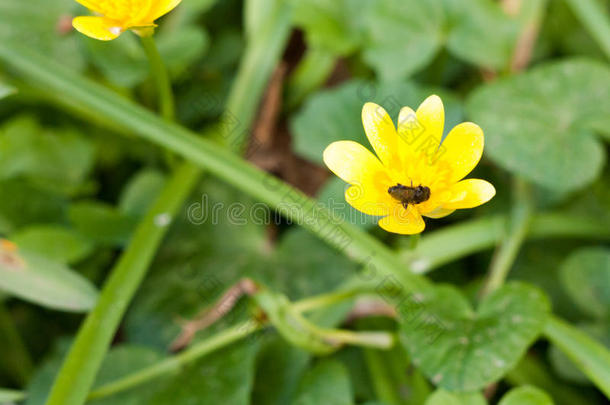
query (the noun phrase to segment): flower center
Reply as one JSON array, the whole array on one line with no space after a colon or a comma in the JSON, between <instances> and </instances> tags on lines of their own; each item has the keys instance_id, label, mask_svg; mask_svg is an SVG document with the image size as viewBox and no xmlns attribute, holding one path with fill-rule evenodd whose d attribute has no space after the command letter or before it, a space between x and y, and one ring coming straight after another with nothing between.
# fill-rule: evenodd
<instances>
[{"instance_id":1,"label":"flower center","mask_svg":"<svg viewBox=\"0 0 610 405\"><path fill-rule=\"evenodd\" d=\"M397 185L388 188L388 193L395 199L401 202L405 210L409 204L418 204L427 201L430 197L430 191L429 187L424 186L420 185L415 187L411 186L405 186L399 183L395 184Z\"/></svg>"}]
</instances>

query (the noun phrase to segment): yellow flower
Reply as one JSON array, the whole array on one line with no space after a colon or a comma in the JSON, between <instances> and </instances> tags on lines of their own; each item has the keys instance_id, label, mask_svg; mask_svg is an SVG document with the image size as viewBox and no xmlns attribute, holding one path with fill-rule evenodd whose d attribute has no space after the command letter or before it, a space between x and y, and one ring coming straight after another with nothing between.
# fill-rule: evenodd
<instances>
[{"instance_id":1,"label":"yellow flower","mask_svg":"<svg viewBox=\"0 0 610 405\"><path fill-rule=\"evenodd\" d=\"M495 194L495 188L489 182L478 179L461 180L473 170L482 156L484 141L483 131L476 124L468 122L461 123L451 130L445 140L441 143L444 124L444 109L441 99L434 94L425 100L415 112L407 106L400 110L397 130L384 108L372 103L366 103L363 108L362 115L364 129L377 157L362 145L352 141L340 141L330 144L324 152L324 162L338 177L351 184L345 194L346 201L359 211L370 215L383 216L379 221L379 226L390 232L402 234L414 234L422 232L425 226L422 216L440 218L449 215L457 209L473 208L490 200Z\"/></svg>"},{"instance_id":2,"label":"yellow flower","mask_svg":"<svg viewBox=\"0 0 610 405\"><path fill-rule=\"evenodd\" d=\"M177 7L181 0L76 0L80 3L95 13L100 15L94 16L86 16L76 17L73 21L73 25L75 29L84 34L95 39L107 41L115 39L124 31L130 29L142 30L151 29L155 27L154 21Z\"/></svg>"}]
</instances>

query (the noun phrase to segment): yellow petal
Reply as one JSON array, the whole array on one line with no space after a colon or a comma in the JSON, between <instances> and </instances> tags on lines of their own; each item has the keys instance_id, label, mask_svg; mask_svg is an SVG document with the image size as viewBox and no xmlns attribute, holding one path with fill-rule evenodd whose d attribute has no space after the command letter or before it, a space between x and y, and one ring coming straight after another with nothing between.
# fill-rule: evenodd
<instances>
[{"instance_id":1,"label":"yellow petal","mask_svg":"<svg viewBox=\"0 0 610 405\"><path fill-rule=\"evenodd\" d=\"M448 209L462 209L475 207L485 203L495 196L496 192L494 186L490 183L484 180L478 179L466 179L455 184L448 190L453 194L453 198L442 204L443 208Z\"/></svg>"},{"instance_id":2,"label":"yellow petal","mask_svg":"<svg viewBox=\"0 0 610 405\"><path fill-rule=\"evenodd\" d=\"M139 25L139 23L143 22L147 23L147 21L143 21L151 9L152 4L158 0L76 0L89 9L98 13L107 18L122 22L122 26Z\"/></svg>"},{"instance_id":3,"label":"yellow petal","mask_svg":"<svg viewBox=\"0 0 610 405\"><path fill-rule=\"evenodd\" d=\"M445 117L443 104L441 99L436 95L431 95L423 101L416 111L416 117L425 132L427 136L432 136L440 142L442 138Z\"/></svg>"},{"instance_id":4,"label":"yellow petal","mask_svg":"<svg viewBox=\"0 0 610 405\"><path fill-rule=\"evenodd\" d=\"M399 113L397 131L399 138L398 150L402 160L406 163L413 162L416 155L416 148L424 133L424 128L418 120L415 112L409 107L402 107Z\"/></svg>"},{"instance_id":5,"label":"yellow petal","mask_svg":"<svg viewBox=\"0 0 610 405\"><path fill-rule=\"evenodd\" d=\"M90 16L84 17L77 17L73 19L72 24L75 29L83 34L95 39L105 41L109 41L115 39L122 34L123 28L115 21L104 17Z\"/></svg>"},{"instance_id":6,"label":"yellow petal","mask_svg":"<svg viewBox=\"0 0 610 405\"><path fill-rule=\"evenodd\" d=\"M415 113L410 107L403 107L399 115L397 132L400 140L398 145L403 163L403 172L408 174L410 179L418 183L425 183L430 185L433 180L439 181L439 171L435 166L438 162L440 157L439 150L439 145L441 141L444 125L444 108L441 100L437 95L433 95L424 100Z\"/></svg>"},{"instance_id":7,"label":"yellow petal","mask_svg":"<svg viewBox=\"0 0 610 405\"><path fill-rule=\"evenodd\" d=\"M154 3L149 13L148 20L153 21L170 12L180 4L182 0L160 0Z\"/></svg>"},{"instance_id":8,"label":"yellow petal","mask_svg":"<svg viewBox=\"0 0 610 405\"><path fill-rule=\"evenodd\" d=\"M464 122L454 127L447 136L439 149L439 159L447 164L450 169L449 177L447 180L449 184L454 183L462 179L474 169L478 163L482 155L484 146L484 137L482 129L476 124L469 122Z\"/></svg>"},{"instance_id":9,"label":"yellow petal","mask_svg":"<svg viewBox=\"0 0 610 405\"><path fill-rule=\"evenodd\" d=\"M407 209L401 208L400 210L396 210L390 215L381 219L378 223L381 228L389 232L401 234L415 234L420 233L424 230L425 226L423 219L417 210L410 204Z\"/></svg>"},{"instance_id":10,"label":"yellow petal","mask_svg":"<svg viewBox=\"0 0 610 405\"><path fill-rule=\"evenodd\" d=\"M386 167L395 167L400 164L399 153L397 149L398 141L398 135L391 119L384 108L374 103L368 102L363 106L362 115L363 127L370 143L379 158Z\"/></svg>"},{"instance_id":11,"label":"yellow petal","mask_svg":"<svg viewBox=\"0 0 610 405\"><path fill-rule=\"evenodd\" d=\"M357 210L369 215L378 216L382 216L389 215L393 208L398 203L387 193L381 193L371 187L367 188L358 185L354 185L347 189L345 193L345 198L348 203Z\"/></svg>"},{"instance_id":12,"label":"yellow petal","mask_svg":"<svg viewBox=\"0 0 610 405\"><path fill-rule=\"evenodd\" d=\"M100 14L104 14L104 12L108 10L106 10L104 2L97 1L93 0L76 0L76 1L84 6L88 9L92 11L96 12Z\"/></svg>"},{"instance_id":13,"label":"yellow petal","mask_svg":"<svg viewBox=\"0 0 610 405\"><path fill-rule=\"evenodd\" d=\"M448 209L440 207L437 207L437 208L427 213L423 213L422 215L427 217L436 219L445 217L449 215L455 211L455 209Z\"/></svg>"},{"instance_id":14,"label":"yellow petal","mask_svg":"<svg viewBox=\"0 0 610 405\"><path fill-rule=\"evenodd\" d=\"M384 167L378 159L367 149L359 143L352 141L338 141L331 144L326 148L323 154L323 160L330 170L343 180L351 184L366 187L370 184L387 178Z\"/></svg>"}]
</instances>

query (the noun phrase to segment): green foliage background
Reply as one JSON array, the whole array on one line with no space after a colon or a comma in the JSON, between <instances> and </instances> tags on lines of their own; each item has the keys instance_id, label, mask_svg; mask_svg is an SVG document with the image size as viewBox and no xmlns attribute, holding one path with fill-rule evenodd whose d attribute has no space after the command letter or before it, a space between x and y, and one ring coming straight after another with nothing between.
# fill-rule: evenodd
<instances>
[{"instance_id":1,"label":"green foliage background","mask_svg":"<svg viewBox=\"0 0 610 405\"><path fill-rule=\"evenodd\" d=\"M105 44L71 31L70 18L85 11L72 0L3 0L0 4L0 236L16 243L27 272L0 253L0 388L0 403L73 405L82 402L47 402L52 387L77 377L61 366L70 350L88 343L74 340L95 303L129 302L119 328L105 330L113 342L107 353L102 339L89 348L101 353L99 371L93 355L77 359L95 376L92 388L80 378L73 382L90 404L368 405L605 404L610 397L610 178L606 161L610 136L610 25L608 1L376 0L187 0L161 21L155 38L170 75L176 100L176 121L188 131L142 112L156 109L157 97L146 55L132 32ZM359 114L366 100L382 104L395 119L401 105L415 107L433 92L442 96L446 111L446 132L461 121L475 121L485 130L485 156L471 177L490 179L498 195L487 205L429 222L421 240L382 233L371 219L344 205L344 183L322 174L322 150L334 140L351 139L367 145ZM154 258L133 299L104 286L121 255L139 236L138 225L146 222L166 190L179 190L189 196L183 201L175 194L178 213L156 212L151 226L168 230ZM212 307L235 284L247 276L262 289L197 335L181 355L169 352L185 321ZM280 209L291 188L275 186L237 157L252 135L255 144L246 157L261 165L260 154L279 161L271 171L313 195L311 200L299 197L295 214ZM391 348L335 344L338 328L355 336L388 332L397 340ZM273 107L279 111L271 132L289 146L278 151L255 149L266 112ZM507 260L508 280L484 298L480 292L499 257ZM277 65L288 67L281 87L279 104L265 104L265 89ZM172 174L182 156L210 172L199 176L191 167L192 189L180 184ZM330 222L329 207L353 244L346 248L322 230ZM362 319L352 317L354 302L369 309L373 301L394 309L398 316L373 311ZM128 380L143 369L159 373L110 392L107 385ZM272 324L257 332L238 328L264 320ZM330 303L315 307L315 298L331 296ZM311 312L299 310L314 302Z\"/></svg>"}]
</instances>

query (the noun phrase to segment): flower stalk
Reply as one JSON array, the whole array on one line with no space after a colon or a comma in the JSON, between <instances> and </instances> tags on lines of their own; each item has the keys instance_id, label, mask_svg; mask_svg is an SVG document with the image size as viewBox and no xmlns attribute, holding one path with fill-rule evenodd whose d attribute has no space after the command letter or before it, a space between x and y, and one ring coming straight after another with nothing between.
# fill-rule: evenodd
<instances>
[{"instance_id":1,"label":"flower stalk","mask_svg":"<svg viewBox=\"0 0 610 405\"><path fill-rule=\"evenodd\" d=\"M199 169L189 165L184 165L177 170L166 185L152 207L138 226L128 246L112 270L95 307L82 325L53 386L46 405L75 405L84 403L108 348L128 305L142 281L169 226L158 226L156 219L159 215L174 218L196 181Z\"/></svg>"},{"instance_id":2,"label":"flower stalk","mask_svg":"<svg viewBox=\"0 0 610 405\"><path fill-rule=\"evenodd\" d=\"M182 352L160 362L93 390L87 398L89 400L104 398L134 387L164 375L171 374L179 371L185 366L197 360L214 351L222 349L263 329L267 323L250 319L222 331L204 340L197 342ZM362 332L334 329L330 330L316 327L323 338L339 345L348 344L381 349L386 349L392 346L394 342L394 335L386 332ZM337 303L367 291L357 287L353 289L310 297L290 304L299 313L309 312L318 309L329 307Z\"/></svg>"},{"instance_id":3,"label":"flower stalk","mask_svg":"<svg viewBox=\"0 0 610 405\"><path fill-rule=\"evenodd\" d=\"M201 169L189 162L185 162L175 169L172 175L141 223L137 227L129 244L112 270L95 307L85 320L51 390L47 404L80 404L84 403L108 348L126 310L147 272L159 246L169 228L169 224L159 225L157 218L163 216L173 220L200 176ZM169 76L152 37L141 37L143 46L148 56L157 91L161 114L165 120L174 120L174 102Z\"/></svg>"},{"instance_id":4,"label":"flower stalk","mask_svg":"<svg viewBox=\"0 0 610 405\"><path fill-rule=\"evenodd\" d=\"M175 103L169 75L153 37L151 36L141 36L140 38L142 46L147 56L151 70L151 76L154 81L157 92L160 105L160 112L163 118L172 121L175 119Z\"/></svg>"},{"instance_id":5,"label":"flower stalk","mask_svg":"<svg viewBox=\"0 0 610 405\"><path fill-rule=\"evenodd\" d=\"M431 232L422 237L421 241L415 250L411 250L406 245L400 252L400 256L403 262L414 272L420 274L426 274L448 263L497 246L505 237L507 225L510 219L508 215L496 215L472 219ZM534 213L526 238L533 240L556 238L577 238L597 240L610 240L610 230L605 224L588 217L576 216L572 213L557 211L544 213Z\"/></svg>"},{"instance_id":6,"label":"flower stalk","mask_svg":"<svg viewBox=\"0 0 610 405\"><path fill-rule=\"evenodd\" d=\"M532 219L532 215L534 210L530 186L523 180L518 178L514 178L513 183L513 191L515 199L511 213L508 234L494 255L490 266L488 279L482 291L482 297L487 295L503 285L510 270L518 254L520 248L526 236Z\"/></svg>"},{"instance_id":7,"label":"flower stalk","mask_svg":"<svg viewBox=\"0 0 610 405\"><path fill-rule=\"evenodd\" d=\"M137 228L131 242L112 271L97 305L84 322L52 389L46 405L80 405L84 403L99 367L130 301L141 282L167 229L157 225L156 216L163 215L173 219L200 175L200 166L190 161L179 166L143 221ZM228 102L227 111L241 119L245 128L249 127L254 115L255 108L273 68L281 54L281 47L290 32L286 27L283 38L280 34L274 38L277 46L264 49L258 46L258 58L265 61L265 66L257 66L258 59L248 59L242 64ZM149 59L159 98L164 123L169 124L174 116L174 101L168 74L152 38L143 35L142 42ZM99 86L97 89L80 89L85 98L100 96L100 92L106 94L109 105L115 104L116 111L121 110L119 96ZM147 121L160 119L137 106L138 113L122 109L125 116L124 127L133 130L130 125L142 119L141 113L149 114ZM290 17L286 12L277 17L282 27L289 26ZM235 93L240 93L249 88L248 97L238 97ZM167 141L171 136L171 130L159 135ZM231 144L238 150L245 138ZM103 108L90 106L103 116ZM74 76L68 73L66 77ZM229 153L220 148L223 153Z\"/></svg>"}]
</instances>

